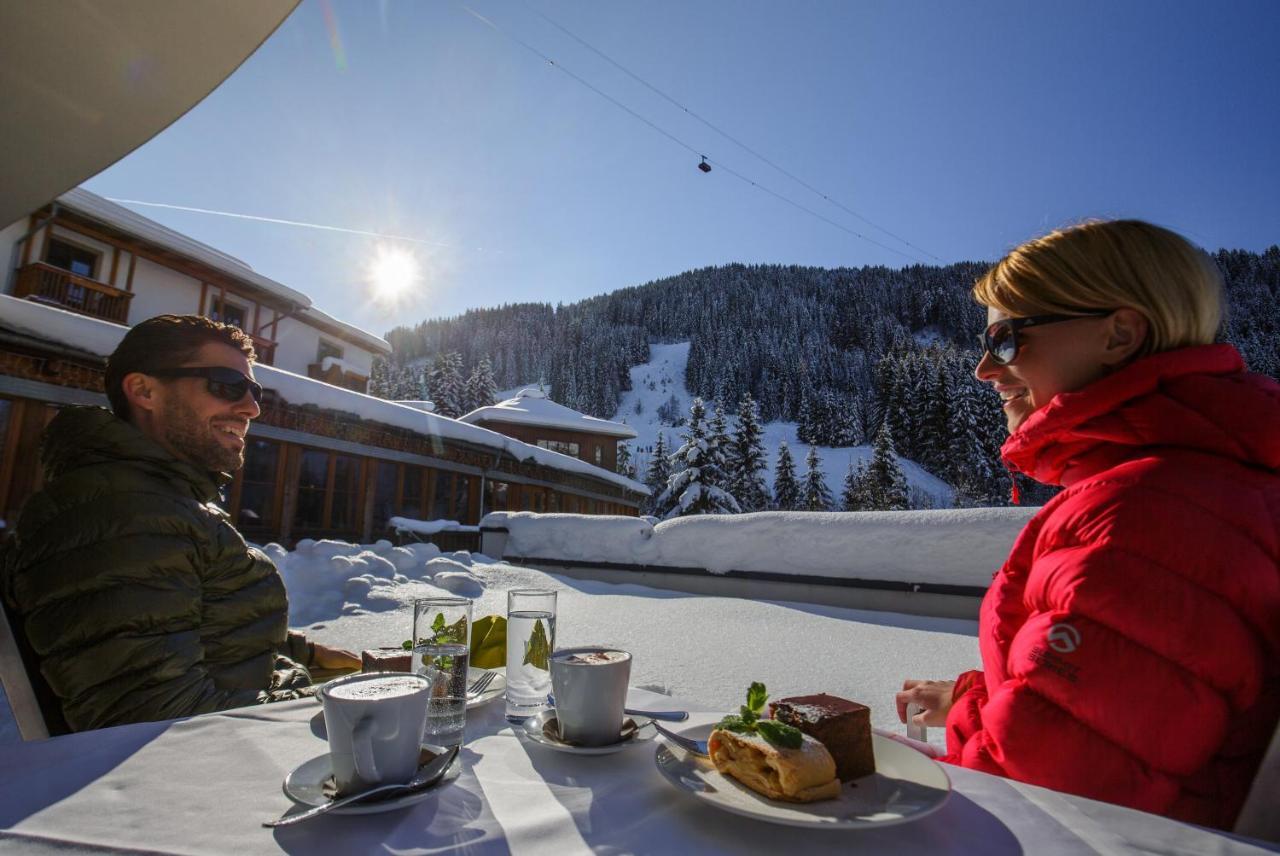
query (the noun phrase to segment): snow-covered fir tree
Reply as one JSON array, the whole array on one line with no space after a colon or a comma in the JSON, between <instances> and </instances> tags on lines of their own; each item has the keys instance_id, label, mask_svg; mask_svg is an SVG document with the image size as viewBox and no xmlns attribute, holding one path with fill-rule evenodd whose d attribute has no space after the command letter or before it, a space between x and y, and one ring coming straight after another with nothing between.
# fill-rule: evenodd
<instances>
[{"instance_id":1,"label":"snow-covered fir tree","mask_svg":"<svg viewBox=\"0 0 1280 856\"><path fill-rule=\"evenodd\" d=\"M866 484L866 466L860 461L855 465L851 459L844 481L841 502L841 506L844 511L859 511L866 510L868 500L865 494Z\"/></svg>"},{"instance_id":2,"label":"snow-covered fir tree","mask_svg":"<svg viewBox=\"0 0 1280 856\"><path fill-rule=\"evenodd\" d=\"M647 505L647 509L650 514L657 514L657 501L665 490L671 474L671 462L664 432L660 431L654 444L649 465L644 477L644 482L651 492Z\"/></svg>"},{"instance_id":3,"label":"snow-covered fir tree","mask_svg":"<svg viewBox=\"0 0 1280 856\"><path fill-rule=\"evenodd\" d=\"M732 495L728 462L731 444L731 439L728 432L726 415L721 401L714 401L714 414L709 422L707 454L712 460L714 466L711 471L718 473L719 482L706 482Z\"/></svg>"},{"instance_id":4,"label":"snow-covered fir tree","mask_svg":"<svg viewBox=\"0 0 1280 856\"><path fill-rule=\"evenodd\" d=\"M770 494L764 478L767 462L757 404L748 392L740 400L737 413L737 425L726 457L729 473L729 489L744 512L768 510L770 503Z\"/></svg>"},{"instance_id":5,"label":"snow-covered fir tree","mask_svg":"<svg viewBox=\"0 0 1280 856\"><path fill-rule=\"evenodd\" d=\"M825 481L825 477L821 465L821 460L814 446L810 446L806 459L806 470L801 499L801 509L808 511L826 511L830 510L832 503L831 493Z\"/></svg>"},{"instance_id":6,"label":"snow-covered fir tree","mask_svg":"<svg viewBox=\"0 0 1280 856\"><path fill-rule=\"evenodd\" d=\"M779 446L775 470L773 507L778 510L796 510L800 503L800 486L797 480L794 461L787 444L784 440Z\"/></svg>"},{"instance_id":7,"label":"snow-covered fir tree","mask_svg":"<svg viewBox=\"0 0 1280 856\"><path fill-rule=\"evenodd\" d=\"M866 470L864 491L868 510L908 510L908 493L906 480L897 462L890 423L887 418L876 437L872 459Z\"/></svg>"},{"instance_id":8,"label":"snow-covered fir tree","mask_svg":"<svg viewBox=\"0 0 1280 856\"><path fill-rule=\"evenodd\" d=\"M497 389L490 361L486 354L480 360L472 371L465 385L465 412L495 405Z\"/></svg>"},{"instance_id":9,"label":"snow-covered fir tree","mask_svg":"<svg viewBox=\"0 0 1280 856\"><path fill-rule=\"evenodd\" d=\"M632 455L629 442L622 442L617 445L616 468L616 472L628 478L636 479L636 472L633 463Z\"/></svg>"},{"instance_id":10,"label":"snow-covered fir tree","mask_svg":"<svg viewBox=\"0 0 1280 856\"><path fill-rule=\"evenodd\" d=\"M687 432L683 435L684 443L672 457L672 472L666 489L655 503L658 515L665 518L710 513L738 513L740 509L735 499L720 486L725 480L718 451L713 449L709 440L709 429L705 422L705 408L701 398L695 398L691 407Z\"/></svg>"},{"instance_id":11,"label":"snow-covered fir tree","mask_svg":"<svg viewBox=\"0 0 1280 856\"><path fill-rule=\"evenodd\" d=\"M466 402L461 371L461 355L456 352L437 355L427 376L427 390L430 400L434 402L436 413L453 418L463 415Z\"/></svg>"}]
</instances>

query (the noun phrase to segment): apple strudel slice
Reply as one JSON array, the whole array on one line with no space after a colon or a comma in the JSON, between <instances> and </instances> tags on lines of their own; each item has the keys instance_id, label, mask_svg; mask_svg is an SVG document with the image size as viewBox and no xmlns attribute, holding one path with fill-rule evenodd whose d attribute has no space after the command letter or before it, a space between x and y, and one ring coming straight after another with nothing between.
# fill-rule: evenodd
<instances>
[{"instance_id":1,"label":"apple strudel slice","mask_svg":"<svg viewBox=\"0 0 1280 856\"><path fill-rule=\"evenodd\" d=\"M715 729L709 739L710 758L718 771L734 778L749 788L771 799L802 803L835 798L841 793L841 782L836 777L836 765L831 755L822 743L805 734L800 748L793 749L773 745L759 735L738 733L722 729Z\"/></svg>"}]
</instances>

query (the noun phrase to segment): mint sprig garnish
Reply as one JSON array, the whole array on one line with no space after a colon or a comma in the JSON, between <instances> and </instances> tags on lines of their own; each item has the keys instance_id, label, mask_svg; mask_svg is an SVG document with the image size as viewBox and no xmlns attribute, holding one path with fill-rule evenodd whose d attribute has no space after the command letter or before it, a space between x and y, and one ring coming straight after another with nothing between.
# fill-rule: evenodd
<instances>
[{"instance_id":1,"label":"mint sprig garnish","mask_svg":"<svg viewBox=\"0 0 1280 856\"><path fill-rule=\"evenodd\" d=\"M732 714L725 717L717 724L717 728L737 733L758 734L770 743L781 747L795 749L803 744L803 735L798 729L784 723L760 717L768 698L766 687L761 683L753 681L747 692L747 704L741 706L739 714Z\"/></svg>"}]
</instances>

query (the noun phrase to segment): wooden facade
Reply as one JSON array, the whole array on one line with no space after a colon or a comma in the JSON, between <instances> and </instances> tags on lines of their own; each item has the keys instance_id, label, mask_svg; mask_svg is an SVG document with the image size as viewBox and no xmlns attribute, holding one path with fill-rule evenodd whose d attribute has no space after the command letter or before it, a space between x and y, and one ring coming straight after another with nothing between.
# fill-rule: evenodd
<instances>
[{"instance_id":1,"label":"wooden facade","mask_svg":"<svg viewBox=\"0 0 1280 856\"><path fill-rule=\"evenodd\" d=\"M485 512L500 510L637 515L642 496L614 482L515 459L495 449L364 420L347 413L289 404L269 392L247 438L246 463L226 489L224 506L247 539L262 543L273 541L291 546L302 538L332 538L364 542L391 536L386 523L392 515L420 519L448 519L475 526ZM11 340L0 346L0 519L12 527L25 500L43 485L38 452L42 431L62 405L103 403L103 359L51 349L39 342L16 343Z\"/></svg>"}]
</instances>

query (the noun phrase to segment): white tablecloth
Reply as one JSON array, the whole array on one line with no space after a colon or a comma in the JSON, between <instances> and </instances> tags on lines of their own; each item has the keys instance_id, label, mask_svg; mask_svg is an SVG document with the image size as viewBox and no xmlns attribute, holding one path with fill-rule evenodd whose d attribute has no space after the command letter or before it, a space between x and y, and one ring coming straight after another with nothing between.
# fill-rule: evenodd
<instances>
[{"instance_id":1,"label":"white tablecloth","mask_svg":"<svg viewBox=\"0 0 1280 856\"><path fill-rule=\"evenodd\" d=\"M162 723L132 725L0 749L0 851L27 853L181 853L185 854L328 853L430 853L457 849L469 853L789 853L832 852L941 854L948 853L1265 853L1255 844L1139 812L1060 794L949 766L954 792L944 809L919 822L874 831L812 831L776 826L720 812L672 788L655 769L653 742L612 755L591 757L565 755L519 739L505 721L500 700L469 713L461 777L415 807L377 815L324 817L290 828L270 831L259 823L286 813L292 805L280 786L290 769L326 751L319 705L304 700ZM671 710L681 702L641 690L632 690L632 706Z\"/></svg>"}]
</instances>

